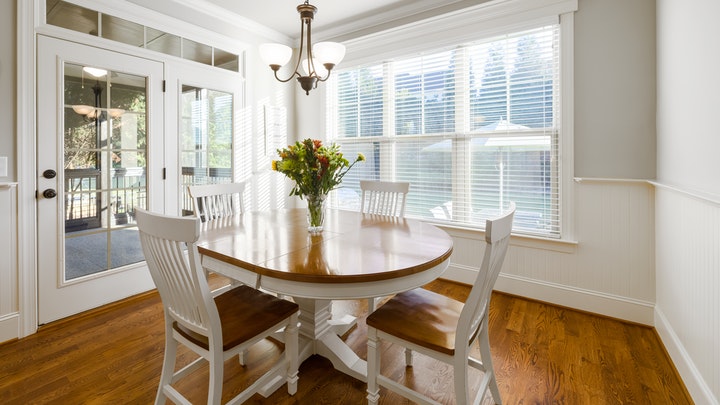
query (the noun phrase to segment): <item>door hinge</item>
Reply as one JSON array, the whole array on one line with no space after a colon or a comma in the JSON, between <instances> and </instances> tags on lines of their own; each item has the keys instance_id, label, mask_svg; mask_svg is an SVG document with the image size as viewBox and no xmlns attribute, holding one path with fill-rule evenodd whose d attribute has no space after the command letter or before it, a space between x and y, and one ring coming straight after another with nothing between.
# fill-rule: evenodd
<instances>
[{"instance_id":1,"label":"door hinge","mask_svg":"<svg viewBox=\"0 0 720 405\"><path fill-rule=\"evenodd\" d=\"M166 92L166 80L163 80L162 83L162 91L163 93Z\"/></svg>"},{"instance_id":2,"label":"door hinge","mask_svg":"<svg viewBox=\"0 0 720 405\"><path fill-rule=\"evenodd\" d=\"M162 173L162 179L165 180L166 178L166 168L163 168Z\"/></svg>"}]
</instances>

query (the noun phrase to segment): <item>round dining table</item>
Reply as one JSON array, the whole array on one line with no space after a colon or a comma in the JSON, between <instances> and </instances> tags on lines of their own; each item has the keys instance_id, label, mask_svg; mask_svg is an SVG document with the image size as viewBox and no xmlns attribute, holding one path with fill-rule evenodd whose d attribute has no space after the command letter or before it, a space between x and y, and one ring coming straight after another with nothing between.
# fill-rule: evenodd
<instances>
[{"instance_id":1,"label":"round dining table","mask_svg":"<svg viewBox=\"0 0 720 405\"><path fill-rule=\"evenodd\" d=\"M387 296L422 286L442 275L448 265L453 248L452 238L444 231L430 224L418 220L374 215L342 210L327 210L323 231L317 235L308 233L306 209L278 210L250 212L209 221L202 224L198 246L204 268L245 284L292 298L300 307L300 362L315 353L330 359L335 368L362 381L367 381L367 364L339 337L354 325L354 317L347 315L338 319L332 319L332 300L345 300ZM275 387L268 387L268 391L274 391Z\"/></svg>"}]
</instances>

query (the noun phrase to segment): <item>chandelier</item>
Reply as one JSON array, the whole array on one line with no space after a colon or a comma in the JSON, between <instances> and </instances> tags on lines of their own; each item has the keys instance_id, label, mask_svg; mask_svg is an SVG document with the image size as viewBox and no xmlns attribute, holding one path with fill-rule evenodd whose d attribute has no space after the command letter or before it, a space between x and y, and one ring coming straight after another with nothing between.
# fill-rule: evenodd
<instances>
[{"instance_id":1,"label":"chandelier","mask_svg":"<svg viewBox=\"0 0 720 405\"><path fill-rule=\"evenodd\" d=\"M317 87L318 82L325 82L330 76L331 70L343 59L345 52L345 45L333 42L319 42L313 45L311 41L311 22L318 9L307 1L297 6L301 21L300 47L294 71L291 76L286 79L281 79L278 75L278 70L292 58L292 48L285 45L272 43L261 44L259 48L260 56L270 67L274 72L275 78L281 82L286 82L297 76L298 81L308 96L309 91ZM301 65L305 75L299 72Z\"/></svg>"}]
</instances>

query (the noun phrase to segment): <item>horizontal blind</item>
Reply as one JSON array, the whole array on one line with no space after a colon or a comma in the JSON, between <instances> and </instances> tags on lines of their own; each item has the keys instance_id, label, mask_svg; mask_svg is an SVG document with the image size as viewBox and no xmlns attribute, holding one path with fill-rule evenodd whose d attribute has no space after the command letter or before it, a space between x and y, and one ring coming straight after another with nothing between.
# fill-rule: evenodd
<instances>
[{"instance_id":1,"label":"horizontal blind","mask_svg":"<svg viewBox=\"0 0 720 405\"><path fill-rule=\"evenodd\" d=\"M329 86L328 116L333 116L330 135L350 157L361 151L368 159L345 177L344 189L337 193L336 206L355 210L359 199L359 179L378 179L411 182L406 215L473 227L484 227L485 219L496 216L513 201L517 206L513 232L556 238L560 236L559 196L557 159L559 142L559 30L557 24L475 42L369 66L339 71L333 86Z\"/></svg>"}]
</instances>

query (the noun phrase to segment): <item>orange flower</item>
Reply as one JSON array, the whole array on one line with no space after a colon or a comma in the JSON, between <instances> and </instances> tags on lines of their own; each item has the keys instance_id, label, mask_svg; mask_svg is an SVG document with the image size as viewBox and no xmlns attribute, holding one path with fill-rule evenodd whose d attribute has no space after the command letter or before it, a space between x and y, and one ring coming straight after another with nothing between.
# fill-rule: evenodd
<instances>
[{"instance_id":1,"label":"orange flower","mask_svg":"<svg viewBox=\"0 0 720 405\"><path fill-rule=\"evenodd\" d=\"M296 183L289 195L296 195L300 197L326 195L331 191L339 186L346 173L359 161L365 160L363 155L359 154L356 160L351 163L343 156L338 145L334 144L327 146L323 145L322 141L309 138L276 151L281 159L272 162L272 169L284 174Z\"/></svg>"}]
</instances>

